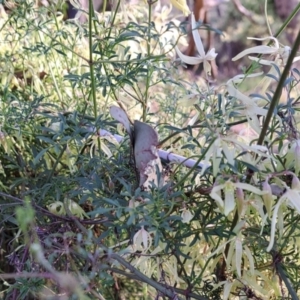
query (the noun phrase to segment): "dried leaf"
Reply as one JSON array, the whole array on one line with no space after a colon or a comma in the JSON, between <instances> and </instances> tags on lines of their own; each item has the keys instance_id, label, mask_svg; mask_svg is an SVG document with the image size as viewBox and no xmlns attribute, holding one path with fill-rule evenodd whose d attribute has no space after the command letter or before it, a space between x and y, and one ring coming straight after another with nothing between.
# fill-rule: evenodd
<instances>
[{"instance_id":1,"label":"dried leaf","mask_svg":"<svg viewBox=\"0 0 300 300\"><path fill-rule=\"evenodd\" d=\"M131 138L132 136L132 131L131 127L130 122L127 115L125 111L119 107L115 106L111 106L110 109L110 113L113 118L118 121L123 125L130 136Z\"/></svg>"},{"instance_id":2,"label":"dried leaf","mask_svg":"<svg viewBox=\"0 0 300 300\"><path fill-rule=\"evenodd\" d=\"M147 189L152 181L158 186L162 184L162 182L159 182L160 174L156 174L158 169L161 174L162 168L160 159L157 153L158 135L156 131L149 125L139 121L135 121L134 126L134 138L135 136L134 153L136 166L140 175L140 186L144 186Z\"/></svg>"}]
</instances>

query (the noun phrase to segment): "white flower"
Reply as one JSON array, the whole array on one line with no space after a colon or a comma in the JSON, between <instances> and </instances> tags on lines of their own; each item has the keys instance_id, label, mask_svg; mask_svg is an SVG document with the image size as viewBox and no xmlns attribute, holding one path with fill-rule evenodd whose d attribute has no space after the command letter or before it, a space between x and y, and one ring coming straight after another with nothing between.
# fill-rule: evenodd
<instances>
[{"instance_id":1,"label":"white flower","mask_svg":"<svg viewBox=\"0 0 300 300\"><path fill-rule=\"evenodd\" d=\"M260 107L259 107L256 102L260 99L251 98L247 96L238 90L235 86L235 84L237 84L243 81L245 77L245 75L238 75L228 81L226 85L227 85L227 90L229 95L235 98L240 101L241 105L241 109L237 109L236 112L238 112L242 115L247 117L249 123L254 130L258 133L260 133L260 125L257 116L258 115L266 116L267 112L267 110ZM260 75L263 73L256 73L258 74L253 74L246 77L255 77Z\"/></svg>"},{"instance_id":2,"label":"white flower","mask_svg":"<svg viewBox=\"0 0 300 300\"><path fill-rule=\"evenodd\" d=\"M62 122L53 122L55 123L51 123L51 126L50 124L49 129L53 130L55 133L59 133L62 129Z\"/></svg>"},{"instance_id":3,"label":"white flower","mask_svg":"<svg viewBox=\"0 0 300 300\"><path fill-rule=\"evenodd\" d=\"M273 40L274 42L274 46L268 46L264 45L252 47L243 51L234 57L233 56L232 61L235 61L243 57L252 53L263 54L277 54L279 51L279 44L277 39L273 37L259 38L254 38L248 37L248 39L263 41L269 39Z\"/></svg>"},{"instance_id":4,"label":"white flower","mask_svg":"<svg viewBox=\"0 0 300 300\"><path fill-rule=\"evenodd\" d=\"M236 235L235 236L219 246L209 257L214 256L219 253L229 244L228 252L226 255L226 262L227 268L231 270L236 272L239 278L242 278L243 274L243 269L245 266L249 266L249 271L253 276L255 272L255 268L254 259L249 248L243 239L242 231L246 224L246 220L244 220L237 223L233 230Z\"/></svg>"},{"instance_id":5,"label":"white flower","mask_svg":"<svg viewBox=\"0 0 300 300\"><path fill-rule=\"evenodd\" d=\"M274 42L274 46L270 46L264 45L252 47L243 51L233 58L232 57L232 61L235 61L247 55L252 54L271 54L275 56L280 55L282 59L284 64L285 64L291 51L290 47L286 46L281 48L277 39L271 36L270 37L262 38L247 38L249 39L261 41L268 40L273 40ZM266 65L270 65L270 62L267 60L257 59L259 58L249 56L250 59ZM300 57L295 57L294 62L300 59Z\"/></svg>"},{"instance_id":6,"label":"white flower","mask_svg":"<svg viewBox=\"0 0 300 300\"><path fill-rule=\"evenodd\" d=\"M265 191L261 191L261 190L247 183L235 182L229 180L222 184L221 184L214 186L210 194L211 197L216 201L218 205L223 211L226 216L232 211L233 211L236 205L235 196L235 192L237 188L251 192L258 195L262 195L266 193ZM223 190L224 197L224 201L222 198L220 194L221 190Z\"/></svg>"},{"instance_id":7,"label":"white flower","mask_svg":"<svg viewBox=\"0 0 300 300\"><path fill-rule=\"evenodd\" d=\"M188 6L186 0L170 0L171 4L178 9L182 11L185 16L188 16L190 13L189 7Z\"/></svg>"},{"instance_id":8,"label":"white flower","mask_svg":"<svg viewBox=\"0 0 300 300\"><path fill-rule=\"evenodd\" d=\"M291 48L287 46L280 47L278 40L271 36L264 38L247 38L250 39L262 41L269 39L274 41L274 46L263 45L250 48L243 51L233 58L231 60L235 61L247 55L252 54L258 54L262 55L266 54L270 56L267 58L248 56L249 59L257 62L258 64L270 66L271 67L268 73L269 76L265 76L260 83L261 87L260 92L262 95L267 89L272 81L272 78L278 76L277 69L273 66L275 64L282 70L286 63L291 52ZM300 56L293 58L293 62L300 60Z\"/></svg>"},{"instance_id":9,"label":"white flower","mask_svg":"<svg viewBox=\"0 0 300 300\"><path fill-rule=\"evenodd\" d=\"M236 237L231 241L229 248L228 254L226 259L228 268L229 269L235 270L239 278L243 277L242 276L243 267L247 264L252 275L254 275L255 269L254 259L250 249L249 248L244 242L243 239L242 232L238 232Z\"/></svg>"},{"instance_id":10,"label":"white flower","mask_svg":"<svg viewBox=\"0 0 300 300\"><path fill-rule=\"evenodd\" d=\"M286 190L286 191L280 198L274 208L273 213L271 224L271 232L269 246L268 244L267 250L268 252L272 250L274 243L275 237L275 233L277 221L277 217L279 216L279 211L281 207L285 202L294 209L296 209L299 214L300 214L300 193L298 179L294 174L293 177L292 188L285 186Z\"/></svg>"},{"instance_id":11,"label":"white flower","mask_svg":"<svg viewBox=\"0 0 300 300\"><path fill-rule=\"evenodd\" d=\"M232 60L236 60L240 58L245 55L252 53L263 54L271 54L275 56L275 60L281 59L283 64L284 65L285 65L291 52L291 47L287 46L280 47L277 39L273 37L269 37L265 38L247 38L250 39L263 41L262 40L270 39L274 40L274 42L275 46L271 47L262 45L263 46L257 46L246 50L242 52L232 59ZM256 61L261 64L266 65L272 65L273 62L267 61L269 60L260 59L256 57L248 56L249 59ZM300 60L300 56L298 56L293 59L293 63Z\"/></svg>"},{"instance_id":12,"label":"white flower","mask_svg":"<svg viewBox=\"0 0 300 300\"><path fill-rule=\"evenodd\" d=\"M133 244L136 249L145 252L149 249L152 243L152 239L150 234L144 228L144 226L141 226L141 229L134 235L133 240Z\"/></svg>"},{"instance_id":13,"label":"white flower","mask_svg":"<svg viewBox=\"0 0 300 300\"><path fill-rule=\"evenodd\" d=\"M217 286L218 287L222 285L224 285L223 292L223 300L227 300L229 298L231 290L233 287L233 282L229 280L224 281L220 282Z\"/></svg>"},{"instance_id":14,"label":"white flower","mask_svg":"<svg viewBox=\"0 0 300 300\"><path fill-rule=\"evenodd\" d=\"M212 61L216 58L217 54L216 52L215 54L215 48L213 48L206 53L208 54L205 54L204 47L199 33L197 29L197 25L195 19L194 14L191 15L192 23L192 32L196 47L198 52L199 52L199 56L197 57L190 57L185 55L176 47L175 49L178 55L183 62L190 65L194 65L202 63L204 64L204 70L206 75L210 75L211 73L211 68L210 61Z\"/></svg>"},{"instance_id":15,"label":"white flower","mask_svg":"<svg viewBox=\"0 0 300 300\"><path fill-rule=\"evenodd\" d=\"M181 215L182 221L184 223L188 223L192 220L194 216L190 211L185 208L184 208Z\"/></svg>"},{"instance_id":16,"label":"white flower","mask_svg":"<svg viewBox=\"0 0 300 300\"><path fill-rule=\"evenodd\" d=\"M207 168L211 166L211 164L209 162L212 155L213 169L213 175L216 176L219 171L219 165L221 161L222 156L221 153L222 148L221 145L221 141L220 137L217 137L211 144L209 147L209 148L206 153L204 160L202 162L202 167L200 175L201 176L203 175Z\"/></svg>"},{"instance_id":17,"label":"white flower","mask_svg":"<svg viewBox=\"0 0 300 300\"><path fill-rule=\"evenodd\" d=\"M289 168L293 166L295 167L295 172L298 176L300 169L300 140L294 140L292 143L290 148L287 153L286 158L286 166Z\"/></svg>"}]
</instances>

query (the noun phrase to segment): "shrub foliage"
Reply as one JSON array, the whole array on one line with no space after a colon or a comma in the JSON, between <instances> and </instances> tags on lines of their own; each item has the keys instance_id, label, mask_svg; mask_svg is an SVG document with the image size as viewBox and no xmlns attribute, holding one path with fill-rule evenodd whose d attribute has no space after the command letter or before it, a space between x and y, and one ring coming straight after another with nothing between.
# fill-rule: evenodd
<instances>
[{"instance_id":1,"label":"shrub foliage","mask_svg":"<svg viewBox=\"0 0 300 300\"><path fill-rule=\"evenodd\" d=\"M77 20L64 20L65 1L55 1L47 6L36 6L36 1L15 1L0 4L1 47L0 52L1 81L0 142L1 298L6 299L275 299L298 299L300 291L299 268L300 159L299 114L299 88L300 72L294 66L300 41L298 34L292 49L279 43L277 39L294 12L276 36L256 38L262 45L247 48L232 60L246 57L249 64L242 73L222 83L210 78L210 65L217 55L213 49L205 50L201 39L202 29L214 30L192 18L193 35L199 55L187 57L175 46L184 43L188 24L177 20L179 13L167 5L161 6L151 2L134 4L121 1L114 3L112 11L99 14L90 9L89 22L81 25ZM191 81L184 64L202 64L203 76ZM184 1L172 0L173 5L188 14L188 9ZM119 115L110 114L112 104ZM146 185L140 178L148 178Z\"/></svg>"}]
</instances>

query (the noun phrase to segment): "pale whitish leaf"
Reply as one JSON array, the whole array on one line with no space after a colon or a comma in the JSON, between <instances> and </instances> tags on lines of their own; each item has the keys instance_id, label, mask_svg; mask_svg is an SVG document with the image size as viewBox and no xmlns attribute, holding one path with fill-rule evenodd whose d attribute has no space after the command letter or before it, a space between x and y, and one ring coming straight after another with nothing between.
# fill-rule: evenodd
<instances>
[{"instance_id":1,"label":"pale whitish leaf","mask_svg":"<svg viewBox=\"0 0 300 300\"><path fill-rule=\"evenodd\" d=\"M227 244L232 242L235 238L233 238L224 243L220 246L207 257L210 258L216 255L217 254L219 254L221 250L223 250Z\"/></svg>"},{"instance_id":2,"label":"pale whitish leaf","mask_svg":"<svg viewBox=\"0 0 300 300\"><path fill-rule=\"evenodd\" d=\"M197 49L201 57L204 57L205 55L204 47L199 33L197 27L196 21L194 15L194 14L191 15L192 27L192 33L195 43Z\"/></svg>"},{"instance_id":3,"label":"pale whitish leaf","mask_svg":"<svg viewBox=\"0 0 300 300\"><path fill-rule=\"evenodd\" d=\"M300 56L298 56L293 59L293 63L296 62L300 60Z\"/></svg>"},{"instance_id":4,"label":"pale whitish leaf","mask_svg":"<svg viewBox=\"0 0 300 300\"><path fill-rule=\"evenodd\" d=\"M211 197L216 201L218 205L222 208L224 207L224 203L219 192L224 188L224 185L216 185L218 186L214 186L210 194Z\"/></svg>"},{"instance_id":5,"label":"pale whitish leaf","mask_svg":"<svg viewBox=\"0 0 300 300\"><path fill-rule=\"evenodd\" d=\"M237 234L242 230L246 223L246 221L244 220L240 221L236 224L236 225L233 230L234 233Z\"/></svg>"},{"instance_id":6,"label":"pale whitish leaf","mask_svg":"<svg viewBox=\"0 0 300 300\"><path fill-rule=\"evenodd\" d=\"M190 65L194 65L199 64L203 62L203 58L199 57L191 57L183 54L178 48L179 47L175 47L176 52L180 59L185 63Z\"/></svg>"},{"instance_id":7,"label":"pale whitish leaf","mask_svg":"<svg viewBox=\"0 0 300 300\"><path fill-rule=\"evenodd\" d=\"M229 246L229 248L226 259L226 263L229 268L231 263L232 265L232 261L234 257L235 245L235 238L233 238Z\"/></svg>"},{"instance_id":8,"label":"pale whitish leaf","mask_svg":"<svg viewBox=\"0 0 300 300\"><path fill-rule=\"evenodd\" d=\"M288 189L286 193L286 196L289 201L289 205L296 209L299 214L300 214L300 196L299 191L291 189Z\"/></svg>"},{"instance_id":9,"label":"pale whitish leaf","mask_svg":"<svg viewBox=\"0 0 300 300\"><path fill-rule=\"evenodd\" d=\"M236 183L236 186L244 190L246 190L250 192L254 193L258 195L263 195L267 193L266 191L263 191L258 188L255 187L251 185L246 183L245 183L240 182Z\"/></svg>"},{"instance_id":10,"label":"pale whitish leaf","mask_svg":"<svg viewBox=\"0 0 300 300\"><path fill-rule=\"evenodd\" d=\"M235 255L236 269L238 276L241 277L241 272L242 256L243 249L242 246L242 242L240 238L236 238L235 245Z\"/></svg>"},{"instance_id":11,"label":"pale whitish leaf","mask_svg":"<svg viewBox=\"0 0 300 300\"><path fill-rule=\"evenodd\" d=\"M115 106L111 106L110 109L110 113L113 118L121 123L125 128L128 134L131 136L132 132L130 124L130 122L127 115L125 111L119 107Z\"/></svg>"},{"instance_id":12,"label":"pale whitish leaf","mask_svg":"<svg viewBox=\"0 0 300 300\"><path fill-rule=\"evenodd\" d=\"M170 0L170 2L171 2L173 6L182 11L185 16L188 16L190 13L189 7L188 6L186 0Z\"/></svg>"},{"instance_id":13,"label":"pale whitish leaf","mask_svg":"<svg viewBox=\"0 0 300 300\"><path fill-rule=\"evenodd\" d=\"M115 136L111 135L113 134L108 134L104 136L103 135L103 139L105 139L109 142L117 146L119 145L119 143Z\"/></svg>"},{"instance_id":14,"label":"pale whitish leaf","mask_svg":"<svg viewBox=\"0 0 300 300\"><path fill-rule=\"evenodd\" d=\"M247 245L244 245L244 250L249 262L249 266L251 275L255 276L254 275L255 271L254 259L250 250Z\"/></svg>"},{"instance_id":15,"label":"pale whitish leaf","mask_svg":"<svg viewBox=\"0 0 300 300\"><path fill-rule=\"evenodd\" d=\"M134 135L135 139L134 146L134 154L136 165L140 175L140 186L144 186L147 189L152 181L158 186L160 184L158 181L158 174L156 174L157 166L160 173L162 170L160 159L157 153L158 137L157 132L149 125L139 121L135 121L134 126Z\"/></svg>"},{"instance_id":16,"label":"pale whitish leaf","mask_svg":"<svg viewBox=\"0 0 300 300\"><path fill-rule=\"evenodd\" d=\"M279 239L283 236L284 228L284 210L283 205L281 205L278 211L278 215L277 226L279 233Z\"/></svg>"},{"instance_id":17,"label":"pale whitish leaf","mask_svg":"<svg viewBox=\"0 0 300 300\"><path fill-rule=\"evenodd\" d=\"M279 48L279 44L277 39L276 38L272 36L267 36L269 37L261 38L251 37L247 37L248 40L255 40L262 41L269 40L273 40L274 44L275 44L275 48L277 49Z\"/></svg>"},{"instance_id":18,"label":"pale whitish leaf","mask_svg":"<svg viewBox=\"0 0 300 300\"><path fill-rule=\"evenodd\" d=\"M198 100L194 94L193 95L189 95L185 96L177 102L180 106L185 107L189 107L193 105L199 101L199 98Z\"/></svg>"},{"instance_id":19,"label":"pale whitish leaf","mask_svg":"<svg viewBox=\"0 0 300 300\"><path fill-rule=\"evenodd\" d=\"M243 74L239 74L230 79L227 83L227 84L230 83L236 84L240 83L246 78L252 78L263 75L265 73L261 72L257 72L259 73L255 73L247 75Z\"/></svg>"},{"instance_id":20,"label":"pale whitish leaf","mask_svg":"<svg viewBox=\"0 0 300 300\"><path fill-rule=\"evenodd\" d=\"M193 119L189 120L188 125L190 126L194 125L197 120L198 120L199 116L199 112L195 112L197 113L191 118Z\"/></svg>"},{"instance_id":21,"label":"pale whitish leaf","mask_svg":"<svg viewBox=\"0 0 300 300\"><path fill-rule=\"evenodd\" d=\"M150 234L144 229L144 226L142 226L140 230L134 235L133 240L133 244L136 249L146 251L149 249L152 243L152 239Z\"/></svg>"},{"instance_id":22,"label":"pale whitish leaf","mask_svg":"<svg viewBox=\"0 0 300 300\"><path fill-rule=\"evenodd\" d=\"M224 192L225 197L224 202L224 213L226 217L230 212L234 210L235 206L235 197L234 192L236 188L234 184L230 181L228 181L225 183Z\"/></svg>"},{"instance_id":23,"label":"pale whitish leaf","mask_svg":"<svg viewBox=\"0 0 300 300\"><path fill-rule=\"evenodd\" d=\"M255 276L248 276L248 274L246 271L243 275L243 279L247 282L249 286L251 286L254 291L255 289L256 294L259 294L264 295L266 296L262 299L271 299L270 295L271 295L273 291L272 290L270 291L269 289L269 294L263 287L262 289L261 283L257 283L256 279L259 278L261 278L261 282L269 282L270 278L265 276L263 272L260 272L256 270L255 272ZM272 286L273 288L278 286L278 284L273 284ZM279 292L278 295L279 297Z\"/></svg>"},{"instance_id":24,"label":"pale whitish leaf","mask_svg":"<svg viewBox=\"0 0 300 300\"><path fill-rule=\"evenodd\" d=\"M274 63L274 61L266 60L256 57L250 56L248 56L249 59L255 61L260 64L263 65L272 66Z\"/></svg>"},{"instance_id":25,"label":"pale whitish leaf","mask_svg":"<svg viewBox=\"0 0 300 300\"><path fill-rule=\"evenodd\" d=\"M291 187L292 185L292 189L300 191L300 181L297 176L293 175L292 183Z\"/></svg>"},{"instance_id":26,"label":"pale whitish leaf","mask_svg":"<svg viewBox=\"0 0 300 300\"><path fill-rule=\"evenodd\" d=\"M279 200L275 206L273 212L272 220L271 224L271 228L270 241L266 251L269 252L272 250L274 243L275 238L276 224L276 220L278 215L278 211L283 202L286 200L286 192Z\"/></svg>"},{"instance_id":27,"label":"pale whitish leaf","mask_svg":"<svg viewBox=\"0 0 300 300\"><path fill-rule=\"evenodd\" d=\"M100 145L101 145L101 149L109 158L113 155L112 154L110 150L103 141L102 141Z\"/></svg>"},{"instance_id":28,"label":"pale whitish leaf","mask_svg":"<svg viewBox=\"0 0 300 300\"><path fill-rule=\"evenodd\" d=\"M232 61L235 61L243 57L244 56L255 53L260 54L272 54L277 52L277 49L271 48L272 47L261 45L263 46L256 46L243 51L239 54L233 58L232 57Z\"/></svg>"},{"instance_id":29,"label":"pale whitish leaf","mask_svg":"<svg viewBox=\"0 0 300 300\"><path fill-rule=\"evenodd\" d=\"M227 300L229 297L230 293L233 283L234 282L226 281L226 283L224 285L224 289L223 300Z\"/></svg>"},{"instance_id":30,"label":"pale whitish leaf","mask_svg":"<svg viewBox=\"0 0 300 300\"><path fill-rule=\"evenodd\" d=\"M228 143L222 143L223 149L222 149L227 160L230 165L234 166L235 162L234 158L235 156L235 148L231 147L230 149L227 144Z\"/></svg>"}]
</instances>

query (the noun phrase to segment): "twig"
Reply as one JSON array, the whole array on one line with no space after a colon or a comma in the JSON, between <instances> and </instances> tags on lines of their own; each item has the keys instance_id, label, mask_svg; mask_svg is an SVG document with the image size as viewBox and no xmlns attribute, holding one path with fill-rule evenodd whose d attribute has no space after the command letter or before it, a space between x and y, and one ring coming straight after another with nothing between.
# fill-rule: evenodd
<instances>
[{"instance_id":1,"label":"twig","mask_svg":"<svg viewBox=\"0 0 300 300\"><path fill-rule=\"evenodd\" d=\"M191 292L187 292L183 289L176 288L172 288L174 291L178 293L187 297L188 298L193 298L197 300L208 300L208 298L201 296ZM115 273L117 273L131 279L135 280L139 280L143 281L141 279L134 275L125 271L115 268L109 268L109 270Z\"/></svg>"},{"instance_id":2,"label":"twig","mask_svg":"<svg viewBox=\"0 0 300 300\"><path fill-rule=\"evenodd\" d=\"M187 158L161 149L158 149L158 153L159 157L170 162L176 163L178 164L182 164L189 168L193 168L197 163L197 167L199 168L201 168L203 167L203 163L198 163L198 165L196 160L190 159ZM113 136L119 143L123 141L124 138L122 136L115 134L113 135L109 132L103 129L102 128L99 132L100 136Z\"/></svg>"},{"instance_id":3,"label":"twig","mask_svg":"<svg viewBox=\"0 0 300 300\"><path fill-rule=\"evenodd\" d=\"M253 17L252 13L248 10L241 4L240 0L233 0L233 3L237 10L243 15L249 19L250 19L250 21L256 24L258 24L258 23Z\"/></svg>"},{"instance_id":4,"label":"twig","mask_svg":"<svg viewBox=\"0 0 300 300\"><path fill-rule=\"evenodd\" d=\"M111 249L107 247L103 244L96 238L92 236L92 240L102 248L106 253L105 255L106 255L108 259L112 259L117 261L123 266L136 276L137 276L138 280L142 281L148 284L153 287L158 291L162 293L163 295L175 300L176 299L180 300L174 291L173 287L167 287L149 278L134 267L119 255L115 253L113 253ZM89 236L90 236L87 229L77 220L78 219L74 217L72 218L74 222L82 232Z\"/></svg>"}]
</instances>

